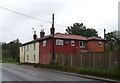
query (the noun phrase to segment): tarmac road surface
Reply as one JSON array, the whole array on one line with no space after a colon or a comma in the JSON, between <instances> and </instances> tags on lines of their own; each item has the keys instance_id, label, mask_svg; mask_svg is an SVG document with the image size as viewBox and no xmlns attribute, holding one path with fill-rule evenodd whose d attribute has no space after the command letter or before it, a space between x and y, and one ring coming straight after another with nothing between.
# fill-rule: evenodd
<instances>
[{"instance_id":1,"label":"tarmac road surface","mask_svg":"<svg viewBox=\"0 0 120 83\"><path fill-rule=\"evenodd\" d=\"M49 70L39 68L35 68L31 66L25 65L19 65L4 63L0 63L0 74L2 74L2 79L3 83L5 82L3 81L8 81L6 82L12 81L16 81L15 83L19 81L27 81L25 82L30 81L37 81L35 82L40 81L49 81L47 82L54 81L77 81L82 82L86 82L90 83L88 82L94 83L92 82L96 83L97 82L102 83L106 83L106 82L98 80L91 79L87 78L80 77L64 74L65 73L56 72Z\"/></svg>"}]
</instances>

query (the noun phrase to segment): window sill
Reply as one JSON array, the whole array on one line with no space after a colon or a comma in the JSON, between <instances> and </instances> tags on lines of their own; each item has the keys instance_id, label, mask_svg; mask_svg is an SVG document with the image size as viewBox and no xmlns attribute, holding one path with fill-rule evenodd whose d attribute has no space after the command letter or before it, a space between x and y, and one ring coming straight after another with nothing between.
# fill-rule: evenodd
<instances>
[{"instance_id":1,"label":"window sill","mask_svg":"<svg viewBox=\"0 0 120 83\"><path fill-rule=\"evenodd\" d=\"M86 47L80 46L80 48L84 48Z\"/></svg>"},{"instance_id":2,"label":"window sill","mask_svg":"<svg viewBox=\"0 0 120 83\"><path fill-rule=\"evenodd\" d=\"M85 47L75 47L78 48L87 48Z\"/></svg>"}]
</instances>

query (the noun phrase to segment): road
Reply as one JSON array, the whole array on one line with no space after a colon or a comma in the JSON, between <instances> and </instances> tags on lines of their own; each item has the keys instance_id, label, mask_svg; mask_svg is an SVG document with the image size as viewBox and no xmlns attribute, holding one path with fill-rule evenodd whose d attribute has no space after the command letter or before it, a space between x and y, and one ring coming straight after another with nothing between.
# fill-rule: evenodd
<instances>
[{"instance_id":1,"label":"road","mask_svg":"<svg viewBox=\"0 0 120 83\"><path fill-rule=\"evenodd\" d=\"M0 73L2 73L2 77L2 81L78 81L85 82L83 81L90 82L96 82L94 83L98 82L103 83L107 83L99 80L90 79L81 77L80 77L69 75L63 73L57 72L56 72L49 70L39 68L35 68L31 66L25 65L19 65L4 63L0 63L0 70L2 70L2 72L1 71Z\"/></svg>"}]
</instances>

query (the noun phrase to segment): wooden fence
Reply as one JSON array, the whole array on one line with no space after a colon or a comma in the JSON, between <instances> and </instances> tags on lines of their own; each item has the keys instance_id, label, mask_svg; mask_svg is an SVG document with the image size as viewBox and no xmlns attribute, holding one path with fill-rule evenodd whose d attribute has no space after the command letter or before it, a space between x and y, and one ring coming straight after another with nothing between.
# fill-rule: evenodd
<instances>
[{"instance_id":1,"label":"wooden fence","mask_svg":"<svg viewBox=\"0 0 120 83\"><path fill-rule=\"evenodd\" d=\"M98 68L111 68L115 67L116 68L120 68L120 61L119 63L120 59L120 52L118 51L116 52L88 52L84 53L70 54L64 54L66 53L62 54L55 54L55 62L60 64L72 66L79 66L83 67Z\"/></svg>"}]
</instances>

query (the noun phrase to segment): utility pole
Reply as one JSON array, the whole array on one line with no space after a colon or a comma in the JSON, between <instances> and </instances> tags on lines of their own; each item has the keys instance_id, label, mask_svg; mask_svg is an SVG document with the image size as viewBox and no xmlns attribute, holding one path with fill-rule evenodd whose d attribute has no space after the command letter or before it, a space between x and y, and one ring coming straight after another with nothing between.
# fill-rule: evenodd
<instances>
[{"instance_id":1,"label":"utility pole","mask_svg":"<svg viewBox=\"0 0 120 83\"><path fill-rule=\"evenodd\" d=\"M106 39L106 34L105 36L106 29L104 29L104 39ZM104 44L104 51L106 51L106 44Z\"/></svg>"},{"instance_id":2,"label":"utility pole","mask_svg":"<svg viewBox=\"0 0 120 83\"><path fill-rule=\"evenodd\" d=\"M50 30L51 31L52 39L52 59L54 63L55 54L54 53L54 35L55 31L54 24L54 14L52 14L52 26Z\"/></svg>"},{"instance_id":3,"label":"utility pole","mask_svg":"<svg viewBox=\"0 0 120 83\"><path fill-rule=\"evenodd\" d=\"M105 36L106 29L104 29L104 39L106 38L106 34Z\"/></svg>"}]
</instances>

